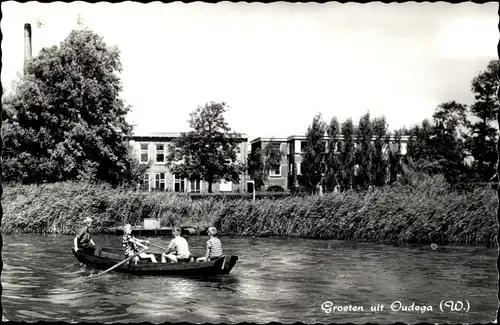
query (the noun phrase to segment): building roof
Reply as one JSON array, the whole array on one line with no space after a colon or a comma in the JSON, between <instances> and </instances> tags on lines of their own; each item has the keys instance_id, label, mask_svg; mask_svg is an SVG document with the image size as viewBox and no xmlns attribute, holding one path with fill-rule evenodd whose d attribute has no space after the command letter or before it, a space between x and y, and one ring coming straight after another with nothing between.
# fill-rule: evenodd
<instances>
[{"instance_id":1,"label":"building roof","mask_svg":"<svg viewBox=\"0 0 500 325\"><path fill-rule=\"evenodd\" d=\"M305 140L308 138L304 135L292 135L287 138L287 141L298 140ZM402 135L400 139L404 142L408 140L410 136L406 135ZM339 140L345 139L343 135L338 135L337 138ZM392 133L389 137L390 140L394 140L396 138L395 137ZM328 140L329 138L330 137L326 135L322 138L325 140ZM378 138L374 135L372 137L372 141ZM353 136L353 139L356 140L356 136Z\"/></svg>"},{"instance_id":2,"label":"building roof","mask_svg":"<svg viewBox=\"0 0 500 325\"><path fill-rule=\"evenodd\" d=\"M145 139L152 140L152 139L163 140L176 138L181 136L182 133L188 133L186 132L143 132L135 134L134 132L130 138L132 140L141 140ZM240 134L242 140L248 141L246 134Z\"/></svg>"},{"instance_id":3,"label":"building roof","mask_svg":"<svg viewBox=\"0 0 500 325\"><path fill-rule=\"evenodd\" d=\"M183 133L181 132L141 132L139 133L134 133L133 132L132 137L178 137Z\"/></svg>"},{"instance_id":4,"label":"building roof","mask_svg":"<svg viewBox=\"0 0 500 325\"><path fill-rule=\"evenodd\" d=\"M287 141L296 140L305 140L307 139L306 135L292 135L287 138ZM324 139L326 140L330 138L327 136L323 136L323 140Z\"/></svg>"},{"instance_id":5,"label":"building roof","mask_svg":"<svg viewBox=\"0 0 500 325\"><path fill-rule=\"evenodd\" d=\"M283 142L287 142L287 138L266 137L259 137L250 141L251 145L252 144L260 142L270 142L272 141L281 143Z\"/></svg>"}]
</instances>

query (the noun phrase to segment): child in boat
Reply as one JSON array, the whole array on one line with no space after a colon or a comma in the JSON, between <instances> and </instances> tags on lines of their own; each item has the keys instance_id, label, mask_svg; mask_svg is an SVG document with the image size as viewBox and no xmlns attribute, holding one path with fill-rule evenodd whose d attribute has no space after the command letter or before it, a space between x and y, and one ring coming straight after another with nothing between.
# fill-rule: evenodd
<instances>
[{"instance_id":1,"label":"child in boat","mask_svg":"<svg viewBox=\"0 0 500 325\"><path fill-rule=\"evenodd\" d=\"M168 248L167 246L167 251L162 254L162 263L166 263L167 258L171 262L176 263L183 260L185 261L189 261L191 257L191 254L189 250L189 246L185 238L181 237L181 228L174 228L173 233L174 238L170 242Z\"/></svg>"},{"instance_id":2,"label":"child in boat","mask_svg":"<svg viewBox=\"0 0 500 325\"><path fill-rule=\"evenodd\" d=\"M92 223L92 219L89 217L84 218L84 225L79 231L76 235L74 239L74 248L75 252L81 250L89 254L93 254L95 250L95 244L91 236L90 231L90 227Z\"/></svg>"},{"instance_id":3,"label":"child in boat","mask_svg":"<svg viewBox=\"0 0 500 325\"><path fill-rule=\"evenodd\" d=\"M146 240L140 240L136 238L131 235L132 231L132 228L130 224L126 224L124 227L124 234L122 240L122 244L124 251L126 257L130 257L139 252L139 246L146 248L144 244L148 244L150 242ZM149 254L144 252L133 258L136 266L140 258L145 259L150 259L152 263L157 263L157 261L154 254Z\"/></svg>"},{"instance_id":4,"label":"child in boat","mask_svg":"<svg viewBox=\"0 0 500 325\"><path fill-rule=\"evenodd\" d=\"M212 261L218 259L221 255L222 257L222 245L220 239L216 237L217 231L215 227L210 227L209 226L208 231L209 238L206 244L206 248L207 248L205 257L198 258L197 261L198 262Z\"/></svg>"}]
</instances>

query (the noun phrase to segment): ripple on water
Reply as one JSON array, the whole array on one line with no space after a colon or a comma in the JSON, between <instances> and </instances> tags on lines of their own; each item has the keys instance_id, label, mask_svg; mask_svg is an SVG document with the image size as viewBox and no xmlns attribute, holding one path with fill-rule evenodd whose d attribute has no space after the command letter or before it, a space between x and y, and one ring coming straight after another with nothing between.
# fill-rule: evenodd
<instances>
[{"instance_id":1,"label":"ripple on water","mask_svg":"<svg viewBox=\"0 0 500 325\"><path fill-rule=\"evenodd\" d=\"M61 277L68 276L74 276L81 275L86 273L86 271L82 269L80 269L75 271L69 272L63 272L55 273L59 276L63 276Z\"/></svg>"},{"instance_id":2,"label":"ripple on water","mask_svg":"<svg viewBox=\"0 0 500 325\"><path fill-rule=\"evenodd\" d=\"M33 271L29 268L24 266L16 266L8 264L4 262L3 269L2 273L3 272L5 271L9 272L16 271L16 272L23 271ZM5 256L2 257L5 259Z\"/></svg>"},{"instance_id":3,"label":"ripple on water","mask_svg":"<svg viewBox=\"0 0 500 325\"><path fill-rule=\"evenodd\" d=\"M26 284L20 284L18 283L16 284L3 281L2 282L2 286L4 290L15 289L34 289L39 287L38 285Z\"/></svg>"},{"instance_id":4,"label":"ripple on water","mask_svg":"<svg viewBox=\"0 0 500 325\"><path fill-rule=\"evenodd\" d=\"M50 318L47 316L31 310L18 310L17 312L23 316L26 316L32 318L42 320L46 320Z\"/></svg>"}]
</instances>

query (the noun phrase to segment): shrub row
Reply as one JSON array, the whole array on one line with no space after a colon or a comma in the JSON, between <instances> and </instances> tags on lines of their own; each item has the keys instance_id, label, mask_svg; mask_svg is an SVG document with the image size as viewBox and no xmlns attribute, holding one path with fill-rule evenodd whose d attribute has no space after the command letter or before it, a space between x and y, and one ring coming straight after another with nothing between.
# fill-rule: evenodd
<instances>
[{"instance_id":1,"label":"shrub row","mask_svg":"<svg viewBox=\"0 0 500 325\"><path fill-rule=\"evenodd\" d=\"M254 201L229 194L224 198L214 195L202 197L202 195L189 196L162 192L142 192L113 189L106 185L95 185L73 182L39 185L20 185L6 187L3 196L4 213L3 232L27 232L73 234L80 225L83 218L89 215L95 219L94 228L97 232L126 223L141 224L143 218L160 218L163 226L185 225L200 227L215 225L225 235L258 236L268 235L384 242L483 244L491 247L496 242L496 211L497 203L495 192L490 189L479 189L465 194L451 193L439 188L400 186L383 188L363 193L351 192L329 193L322 196L296 196L264 198Z\"/></svg>"}]
</instances>

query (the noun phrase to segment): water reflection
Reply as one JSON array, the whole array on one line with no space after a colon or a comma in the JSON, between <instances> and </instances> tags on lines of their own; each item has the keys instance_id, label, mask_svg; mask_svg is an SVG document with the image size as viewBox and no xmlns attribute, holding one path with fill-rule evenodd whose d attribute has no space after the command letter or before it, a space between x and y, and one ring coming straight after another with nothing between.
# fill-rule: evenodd
<instances>
[{"instance_id":1,"label":"water reflection","mask_svg":"<svg viewBox=\"0 0 500 325\"><path fill-rule=\"evenodd\" d=\"M492 320L496 311L496 286L495 251L481 248L459 247L441 247L435 251L417 246L399 248L381 245L279 238L223 238L224 250L241 258L229 276L205 278L131 276L112 272L96 278L87 277L93 270L79 265L71 253L72 236L17 235L4 237L3 305L6 318L16 321L115 322L150 322L154 323L187 321L195 323L274 322L290 323L300 322L350 322L354 323L423 322L483 322ZM406 303L437 304L442 299L468 299L473 307L468 314L432 312L396 312L388 310L393 301L400 300ZM363 312L325 314L320 307L326 299L339 304L365 305ZM98 236L94 239L99 245L120 248L120 241L118 236ZM193 237L189 241L193 251L202 251L207 238ZM385 312L370 312L370 304L386 304ZM154 238L153 242L164 247L169 239Z\"/></svg>"}]
</instances>

